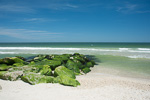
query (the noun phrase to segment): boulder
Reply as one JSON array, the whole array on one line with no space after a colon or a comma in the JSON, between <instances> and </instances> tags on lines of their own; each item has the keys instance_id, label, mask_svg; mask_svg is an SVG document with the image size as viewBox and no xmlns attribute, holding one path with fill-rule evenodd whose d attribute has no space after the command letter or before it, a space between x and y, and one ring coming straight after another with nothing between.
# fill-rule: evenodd
<instances>
[{"instance_id":1,"label":"boulder","mask_svg":"<svg viewBox=\"0 0 150 100\"><path fill-rule=\"evenodd\" d=\"M80 55L77 55L73 56L73 59L79 60L81 63L85 64L86 63L85 59L79 56Z\"/></svg>"},{"instance_id":2,"label":"boulder","mask_svg":"<svg viewBox=\"0 0 150 100\"><path fill-rule=\"evenodd\" d=\"M51 59L56 60L58 60L62 62L62 63L65 62L69 59L69 57L64 55L60 55L58 56L58 55L53 58Z\"/></svg>"},{"instance_id":3,"label":"boulder","mask_svg":"<svg viewBox=\"0 0 150 100\"><path fill-rule=\"evenodd\" d=\"M16 67L20 67L25 65L21 62L22 63L14 63L13 66Z\"/></svg>"},{"instance_id":4,"label":"boulder","mask_svg":"<svg viewBox=\"0 0 150 100\"><path fill-rule=\"evenodd\" d=\"M76 55L80 56L80 54L79 53L75 53L72 55L76 56Z\"/></svg>"},{"instance_id":5,"label":"boulder","mask_svg":"<svg viewBox=\"0 0 150 100\"><path fill-rule=\"evenodd\" d=\"M85 73L85 74L91 71L90 68L86 67L82 69L83 73Z\"/></svg>"},{"instance_id":6,"label":"boulder","mask_svg":"<svg viewBox=\"0 0 150 100\"><path fill-rule=\"evenodd\" d=\"M64 56L68 58L69 58L73 55L71 54L61 54Z\"/></svg>"},{"instance_id":7,"label":"boulder","mask_svg":"<svg viewBox=\"0 0 150 100\"><path fill-rule=\"evenodd\" d=\"M5 64L0 64L0 71L5 71L12 67L13 66L8 66Z\"/></svg>"},{"instance_id":8,"label":"boulder","mask_svg":"<svg viewBox=\"0 0 150 100\"><path fill-rule=\"evenodd\" d=\"M86 64L87 68L88 66L89 68L95 66L91 63L93 62L87 62Z\"/></svg>"},{"instance_id":9,"label":"boulder","mask_svg":"<svg viewBox=\"0 0 150 100\"><path fill-rule=\"evenodd\" d=\"M56 76L58 77L54 77L53 82L54 83L60 83L61 79L60 80L60 76Z\"/></svg>"},{"instance_id":10,"label":"boulder","mask_svg":"<svg viewBox=\"0 0 150 100\"><path fill-rule=\"evenodd\" d=\"M40 71L41 74L44 75L48 76L52 75L52 71L49 65L43 65L43 67Z\"/></svg>"},{"instance_id":11,"label":"boulder","mask_svg":"<svg viewBox=\"0 0 150 100\"><path fill-rule=\"evenodd\" d=\"M11 58L14 62L15 63L22 63L25 62L21 59L16 57L11 57Z\"/></svg>"},{"instance_id":12,"label":"boulder","mask_svg":"<svg viewBox=\"0 0 150 100\"><path fill-rule=\"evenodd\" d=\"M61 61L57 60L52 60L48 61L48 64L51 68L53 70L57 67L61 65L62 64Z\"/></svg>"},{"instance_id":13,"label":"boulder","mask_svg":"<svg viewBox=\"0 0 150 100\"><path fill-rule=\"evenodd\" d=\"M63 66L60 66L56 68L54 72L54 76L56 77L57 76L67 76L74 79L76 78L74 72L70 70Z\"/></svg>"},{"instance_id":14,"label":"boulder","mask_svg":"<svg viewBox=\"0 0 150 100\"><path fill-rule=\"evenodd\" d=\"M0 78L6 80L14 81L21 77L23 75L23 71L16 71L12 72L4 71L0 71Z\"/></svg>"},{"instance_id":15,"label":"boulder","mask_svg":"<svg viewBox=\"0 0 150 100\"><path fill-rule=\"evenodd\" d=\"M64 76L60 76L59 83L63 85L76 87L81 84L76 80L65 75Z\"/></svg>"},{"instance_id":16,"label":"boulder","mask_svg":"<svg viewBox=\"0 0 150 100\"><path fill-rule=\"evenodd\" d=\"M23 60L23 61L27 60L25 58L20 56L15 56L18 58Z\"/></svg>"},{"instance_id":17,"label":"boulder","mask_svg":"<svg viewBox=\"0 0 150 100\"><path fill-rule=\"evenodd\" d=\"M49 60L53 60L51 58L51 55L46 55L45 58Z\"/></svg>"},{"instance_id":18,"label":"boulder","mask_svg":"<svg viewBox=\"0 0 150 100\"><path fill-rule=\"evenodd\" d=\"M10 58L12 57L5 57L7 58L0 59L0 64L4 64L11 65L15 63L13 59Z\"/></svg>"},{"instance_id":19,"label":"boulder","mask_svg":"<svg viewBox=\"0 0 150 100\"><path fill-rule=\"evenodd\" d=\"M7 71L0 71L0 79L2 79L6 80L5 75L5 74L9 72Z\"/></svg>"},{"instance_id":20,"label":"boulder","mask_svg":"<svg viewBox=\"0 0 150 100\"><path fill-rule=\"evenodd\" d=\"M89 61L94 65L92 66L96 65L95 61L93 60Z\"/></svg>"},{"instance_id":21,"label":"boulder","mask_svg":"<svg viewBox=\"0 0 150 100\"><path fill-rule=\"evenodd\" d=\"M37 62L32 66L39 67L45 65L49 65L52 70L53 70L57 67L61 65L61 61L53 60L49 60L45 61Z\"/></svg>"},{"instance_id":22,"label":"boulder","mask_svg":"<svg viewBox=\"0 0 150 100\"><path fill-rule=\"evenodd\" d=\"M29 72L33 72L37 73L41 70L39 68L26 65L25 66L19 67L13 67L9 69L8 70L8 71L13 72L14 71L18 71Z\"/></svg>"},{"instance_id":23,"label":"boulder","mask_svg":"<svg viewBox=\"0 0 150 100\"><path fill-rule=\"evenodd\" d=\"M37 73L29 72L31 73L25 73L21 78L23 81L28 83L32 85L38 84L41 83L52 83L53 81L53 77L49 76L41 75Z\"/></svg>"},{"instance_id":24,"label":"boulder","mask_svg":"<svg viewBox=\"0 0 150 100\"><path fill-rule=\"evenodd\" d=\"M82 69L84 66L83 65L79 60L73 59L73 62L77 64L76 65L80 68L78 69Z\"/></svg>"},{"instance_id":25,"label":"boulder","mask_svg":"<svg viewBox=\"0 0 150 100\"><path fill-rule=\"evenodd\" d=\"M41 61L44 59L45 59L46 55L38 55L38 56L34 58L35 63L36 62Z\"/></svg>"},{"instance_id":26,"label":"boulder","mask_svg":"<svg viewBox=\"0 0 150 100\"><path fill-rule=\"evenodd\" d=\"M68 60L66 64L66 67L76 73L80 73L79 67L77 63L73 62L72 60Z\"/></svg>"}]
</instances>

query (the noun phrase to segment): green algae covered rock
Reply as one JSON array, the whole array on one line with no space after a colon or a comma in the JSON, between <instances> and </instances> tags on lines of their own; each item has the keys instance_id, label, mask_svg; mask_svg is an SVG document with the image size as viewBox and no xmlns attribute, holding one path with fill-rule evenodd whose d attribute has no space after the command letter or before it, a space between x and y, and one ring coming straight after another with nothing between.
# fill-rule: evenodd
<instances>
[{"instance_id":1,"label":"green algae covered rock","mask_svg":"<svg viewBox=\"0 0 150 100\"><path fill-rule=\"evenodd\" d=\"M63 85L70 86L78 87L77 86L81 84L76 80L65 75L64 76L60 76L60 78L59 83Z\"/></svg>"},{"instance_id":2,"label":"green algae covered rock","mask_svg":"<svg viewBox=\"0 0 150 100\"><path fill-rule=\"evenodd\" d=\"M49 65L43 65L43 67L40 71L40 72L42 75L51 76L52 75L52 71Z\"/></svg>"},{"instance_id":3,"label":"green algae covered rock","mask_svg":"<svg viewBox=\"0 0 150 100\"><path fill-rule=\"evenodd\" d=\"M0 64L0 71L5 71L12 67L13 66L8 66L5 64Z\"/></svg>"},{"instance_id":4,"label":"green algae covered rock","mask_svg":"<svg viewBox=\"0 0 150 100\"><path fill-rule=\"evenodd\" d=\"M33 61L37 62L40 61L41 61L45 59L46 55L39 55L35 57L34 56Z\"/></svg>"},{"instance_id":5,"label":"green algae covered rock","mask_svg":"<svg viewBox=\"0 0 150 100\"><path fill-rule=\"evenodd\" d=\"M53 82L54 83L60 83L61 81L60 76L56 76L58 77L54 77Z\"/></svg>"},{"instance_id":6,"label":"green algae covered rock","mask_svg":"<svg viewBox=\"0 0 150 100\"><path fill-rule=\"evenodd\" d=\"M39 69L38 68L26 65L24 66L19 67L21 66L18 67L12 67L9 69L7 70L10 72L17 71L30 72L37 72L35 73L39 72Z\"/></svg>"},{"instance_id":7,"label":"green algae covered rock","mask_svg":"<svg viewBox=\"0 0 150 100\"><path fill-rule=\"evenodd\" d=\"M2 64L13 65L15 63L23 63L25 62L21 59L16 57L5 57L7 58L0 59L0 64Z\"/></svg>"},{"instance_id":8,"label":"green algae covered rock","mask_svg":"<svg viewBox=\"0 0 150 100\"><path fill-rule=\"evenodd\" d=\"M16 57L11 57L11 58L14 62L15 63L22 63L25 62L21 59Z\"/></svg>"},{"instance_id":9,"label":"green algae covered rock","mask_svg":"<svg viewBox=\"0 0 150 100\"><path fill-rule=\"evenodd\" d=\"M76 78L74 72L70 70L63 66L60 66L56 68L54 72L54 76L67 76L74 79Z\"/></svg>"},{"instance_id":10,"label":"green algae covered rock","mask_svg":"<svg viewBox=\"0 0 150 100\"><path fill-rule=\"evenodd\" d=\"M21 77L21 81L22 79L23 81L33 85L41 83L52 83L53 81L53 77L49 76L41 75L37 73L29 72L31 73L23 73L25 74Z\"/></svg>"},{"instance_id":11,"label":"green algae covered rock","mask_svg":"<svg viewBox=\"0 0 150 100\"><path fill-rule=\"evenodd\" d=\"M90 68L86 67L82 69L83 73L85 73L85 74L91 71Z\"/></svg>"},{"instance_id":12,"label":"green algae covered rock","mask_svg":"<svg viewBox=\"0 0 150 100\"><path fill-rule=\"evenodd\" d=\"M59 83L63 85L76 87L81 84L77 81L77 80L64 75L65 76L58 76L54 78L53 83Z\"/></svg>"},{"instance_id":13,"label":"green algae covered rock","mask_svg":"<svg viewBox=\"0 0 150 100\"><path fill-rule=\"evenodd\" d=\"M0 71L0 79L2 79L6 80L5 75L5 74L9 72L7 71Z\"/></svg>"},{"instance_id":14,"label":"green algae covered rock","mask_svg":"<svg viewBox=\"0 0 150 100\"><path fill-rule=\"evenodd\" d=\"M84 66L79 60L73 59L73 62L77 65L79 69L82 69Z\"/></svg>"},{"instance_id":15,"label":"green algae covered rock","mask_svg":"<svg viewBox=\"0 0 150 100\"><path fill-rule=\"evenodd\" d=\"M17 67L24 66L24 64L22 63L14 63L13 66Z\"/></svg>"},{"instance_id":16,"label":"green algae covered rock","mask_svg":"<svg viewBox=\"0 0 150 100\"><path fill-rule=\"evenodd\" d=\"M21 71L7 72L9 71L0 71L0 78L6 80L14 81L20 78L23 74L23 72Z\"/></svg>"},{"instance_id":17,"label":"green algae covered rock","mask_svg":"<svg viewBox=\"0 0 150 100\"><path fill-rule=\"evenodd\" d=\"M26 58L19 56L15 56L18 58L24 61L26 60Z\"/></svg>"},{"instance_id":18,"label":"green algae covered rock","mask_svg":"<svg viewBox=\"0 0 150 100\"><path fill-rule=\"evenodd\" d=\"M61 65L61 61L55 60L46 60L46 61L34 62L36 63L32 65L36 67L37 67L45 65L49 65L52 70L53 70L57 67Z\"/></svg>"},{"instance_id":19,"label":"green algae covered rock","mask_svg":"<svg viewBox=\"0 0 150 100\"><path fill-rule=\"evenodd\" d=\"M78 55L73 56L71 59L75 59L79 61L84 64L86 63L86 60Z\"/></svg>"},{"instance_id":20,"label":"green algae covered rock","mask_svg":"<svg viewBox=\"0 0 150 100\"><path fill-rule=\"evenodd\" d=\"M0 59L0 64L4 64L11 65L15 63L13 59L10 58L12 57L5 57L7 58Z\"/></svg>"},{"instance_id":21,"label":"green algae covered rock","mask_svg":"<svg viewBox=\"0 0 150 100\"><path fill-rule=\"evenodd\" d=\"M79 67L77 63L73 62L72 60L68 60L66 64L66 67L76 73L80 73Z\"/></svg>"},{"instance_id":22,"label":"green algae covered rock","mask_svg":"<svg viewBox=\"0 0 150 100\"><path fill-rule=\"evenodd\" d=\"M76 78L74 72L70 70L63 66L60 66L56 68L54 72L54 76L58 76L56 78L55 77L53 82L56 83L58 83L69 86L74 86L75 87L81 84L76 80L74 79Z\"/></svg>"},{"instance_id":23,"label":"green algae covered rock","mask_svg":"<svg viewBox=\"0 0 150 100\"><path fill-rule=\"evenodd\" d=\"M89 68L95 66L91 63L93 62L87 62L86 64L87 68L88 66Z\"/></svg>"}]
</instances>

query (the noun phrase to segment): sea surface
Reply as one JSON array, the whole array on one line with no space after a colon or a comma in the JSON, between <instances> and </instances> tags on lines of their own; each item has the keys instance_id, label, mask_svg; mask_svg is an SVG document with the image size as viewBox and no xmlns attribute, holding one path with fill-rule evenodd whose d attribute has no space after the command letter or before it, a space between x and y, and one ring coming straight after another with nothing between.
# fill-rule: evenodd
<instances>
[{"instance_id":1,"label":"sea surface","mask_svg":"<svg viewBox=\"0 0 150 100\"><path fill-rule=\"evenodd\" d=\"M0 43L0 58L16 56L22 56L27 57L39 54L63 54L67 53L72 54L77 52L83 54L87 55L91 55L96 62L97 62L100 74L101 73L106 72L108 71L106 69L110 70L108 72L117 75L124 75L132 77L146 78L150 79L150 43L103 43L95 42L97 43L91 42L76 42L78 43L72 42L63 43L65 42L58 42L56 43Z\"/></svg>"}]
</instances>

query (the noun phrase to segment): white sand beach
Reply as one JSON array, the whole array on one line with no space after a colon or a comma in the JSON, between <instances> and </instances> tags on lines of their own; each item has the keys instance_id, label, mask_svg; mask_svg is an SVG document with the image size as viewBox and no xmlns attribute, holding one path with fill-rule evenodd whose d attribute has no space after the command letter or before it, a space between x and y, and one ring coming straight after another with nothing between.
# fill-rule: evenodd
<instances>
[{"instance_id":1,"label":"white sand beach","mask_svg":"<svg viewBox=\"0 0 150 100\"><path fill-rule=\"evenodd\" d=\"M58 84L50 84L52 83L47 84L43 84L31 85L20 80L18 81L11 81L1 80L0 78L0 84L2 88L0 91L0 100L150 100L150 80L147 79L133 78L118 76L113 75L109 74L96 73L95 69L93 68L91 72L86 75L78 76L77 79L81 84L81 85L77 87L73 87L65 86Z\"/></svg>"}]
</instances>

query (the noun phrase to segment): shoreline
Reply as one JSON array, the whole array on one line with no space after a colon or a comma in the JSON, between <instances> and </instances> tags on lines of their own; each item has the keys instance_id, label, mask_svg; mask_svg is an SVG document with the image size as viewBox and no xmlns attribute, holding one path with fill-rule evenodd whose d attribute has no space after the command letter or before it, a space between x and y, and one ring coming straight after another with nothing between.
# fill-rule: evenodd
<instances>
[{"instance_id":1,"label":"shoreline","mask_svg":"<svg viewBox=\"0 0 150 100\"><path fill-rule=\"evenodd\" d=\"M50 100L48 99L58 100L62 99L63 100L101 100L149 100L150 98L150 80L148 79L133 78L120 76L108 74L98 73L98 74L95 72L96 68L92 68L91 72L85 75L77 76L77 80L81 83L81 85L77 87L71 87L65 86L58 84L51 84L53 83L43 84L45 83L35 85L31 85L20 80L18 81L11 81L1 80L0 78L0 85L2 86L2 90L0 90L0 97L4 100Z\"/></svg>"}]
</instances>

